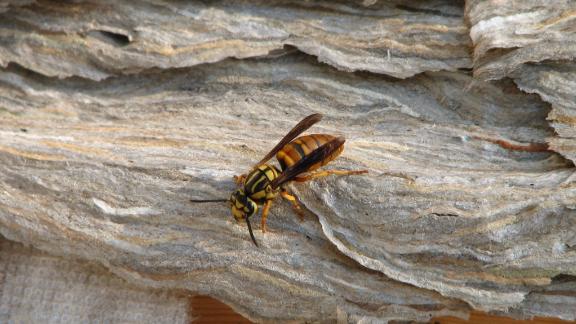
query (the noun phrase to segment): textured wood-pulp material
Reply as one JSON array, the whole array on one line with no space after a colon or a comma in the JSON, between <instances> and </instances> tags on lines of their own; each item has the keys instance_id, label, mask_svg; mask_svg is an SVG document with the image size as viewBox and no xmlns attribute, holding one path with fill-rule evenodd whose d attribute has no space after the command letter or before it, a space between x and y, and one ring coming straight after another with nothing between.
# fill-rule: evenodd
<instances>
[{"instance_id":1,"label":"textured wood-pulp material","mask_svg":"<svg viewBox=\"0 0 576 324\"><path fill-rule=\"evenodd\" d=\"M0 17L1 39L0 66L13 62L47 75L61 77L78 76L98 80L123 73L136 73L145 69L183 67L218 61L228 57L243 58L261 56L289 45L309 54L317 56L319 60L347 71L362 70L402 77L408 77L424 71L437 70L454 70L471 66L468 31L464 22L462 5L448 1L393 1L377 3L369 8L345 3L297 1L215 1L205 4L198 2L144 1L136 5L132 1L114 0L63 5L58 3L44 2L11 10Z\"/></svg>"},{"instance_id":2,"label":"textured wood-pulp material","mask_svg":"<svg viewBox=\"0 0 576 324\"><path fill-rule=\"evenodd\" d=\"M539 94L544 100L552 104L553 109L547 118L555 129L557 136L549 138L549 143L552 149L575 161L576 142L574 140L574 117L576 113L576 97L574 92L576 77L574 63L576 56L576 1L566 0L544 1L537 0L521 1L496 1L470 0L466 3L466 17L471 27L470 34L474 47L474 75L480 79L489 80L512 77L523 91Z\"/></svg>"},{"instance_id":3,"label":"textured wood-pulp material","mask_svg":"<svg viewBox=\"0 0 576 324\"><path fill-rule=\"evenodd\" d=\"M89 262L52 256L7 240L0 238L0 322L5 323L78 323L95 322L118 323L153 323L164 322L186 324L191 320L186 309L189 303L188 297L170 292L140 287L127 283L109 272L102 266Z\"/></svg>"},{"instance_id":4,"label":"textured wood-pulp material","mask_svg":"<svg viewBox=\"0 0 576 324\"><path fill-rule=\"evenodd\" d=\"M207 5L178 2L81 2L65 7L48 1L9 7L0 20L0 130L0 234L56 253L97 261L132 282L154 287L181 288L221 299L248 318L259 321L349 321L424 320L447 314L465 316L471 307L515 315L576 318L574 191L570 118L574 74L570 60L520 64L489 84L473 77L468 68L473 46L479 46L478 37L469 42L464 13L472 27L482 18L475 7L489 3L443 1L402 3L389 1L357 3L283 2L276 6L263 2L217 2ZM328 178L290 186L307 210L305 221L300 223L287 202L274 201L268 223L271 233L261 234L254 219L260 249L252 245L244 224L236 224L226 204L193 204L190 199L227 198L235 187L231 176L246 172L300 119L314 111L326 115L310 132L343 135L348 139L343 155L328 167L370 170L368 175ZM404 48L401 64L392 44Z\"/></svg>"},{"instance_id":5,"label":"textured wood-pulp material","mask_svg":"<svg viewBox=\"0 0 576 324\"><path fill-rule=\"evenodd\" d=\"M576 40L574 31L576 27L576 2L568 0L543 1L539 0L517 1L498 1L468 0L466 4L466 16L470 24L470 36L474 45L474 59L475 75L483 79L499 79L509 75L516 70L521 69L523 64L533 62L539 62L549 60L573 60L576 56Z\"/></svg>"}]
</instances>

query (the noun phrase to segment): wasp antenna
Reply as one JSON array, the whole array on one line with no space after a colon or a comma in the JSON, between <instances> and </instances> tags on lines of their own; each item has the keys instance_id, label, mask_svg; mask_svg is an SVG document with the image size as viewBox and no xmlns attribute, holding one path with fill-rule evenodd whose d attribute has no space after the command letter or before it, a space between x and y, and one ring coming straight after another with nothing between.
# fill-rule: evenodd
<instances>
[{"instance_id":1,"label":"wasp antenna","mask_svg":"<svg viewBox=\"0 0 576 324\"><path fill-rule=\"evenodd\" d=\"M218 202L225 202L230 201L227 199L209 199L205 200L201 199L199 200L194 199L190 199L190 202L197 203L201 203Z\"/></svg>"},{"instance_id":2,"label":"wasp antenna","mask_svg":"<svg viewBox=\"0 0 576 324\"><path fill-rule=\"evenodd\" d=\"M257 243L251 227L251 225L248 217L246 217L246 220L250 236L253 242L256 246L257 247L259 247Z\"/></svg>"}]
</instances>

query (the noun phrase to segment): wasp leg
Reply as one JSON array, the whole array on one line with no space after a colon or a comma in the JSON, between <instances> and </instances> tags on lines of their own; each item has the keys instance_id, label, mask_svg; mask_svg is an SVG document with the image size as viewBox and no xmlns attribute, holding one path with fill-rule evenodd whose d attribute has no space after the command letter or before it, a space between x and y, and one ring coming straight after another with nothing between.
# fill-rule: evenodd
<instances>
[{"instance_id":1,"label":"wasp leg","mask_svg":"<svg viewBox=\"0 0 576 324\"><path fill-rule=\"evenodd\" d=\"M271 198L270 200L266 200L263 207L261 221L261 229L262 233L265 233L266 231L266 221L268 214L270 208L272 203L272 202Z\"/></svg>"},{"instance_id":2,"label":"wasp leg","mask_svg":"<svg viewBox=\"0 0 576 324\"><path fill-rule=\"evenodd\" d=\"M307 175L298 176L294 178L294 181L301 182L303 182L322 177L328 176L333 174L336 175L355 175L368 173L368 171L366 170L325 170L323 171L322 171L311 173Z\"/></svg>"},{"instance_id":3,"label":"wasp leg","mask_svg":"<svg viewBox=\"0 0 576 324\"><path fill-rule=\"evenodd\" d=\"M244 174L240 174L242 175L237 176L239 175L234 175L234 180L237 185L239 185L243 184L246 178L246 175Z\"/></svg>"},{"instance_id":4,"label":"wasp leg","mask_svg":"<svg viewBox=\"0 0 576 324\"><path fill-rule=\"evenodd\" d=\"M294 210L299 217L300 221L304 221L304 214L296 196L289 194L285 188L282 188L280 193L283 198L291 202L292 205Z\"/></svg>"}]
</instances>

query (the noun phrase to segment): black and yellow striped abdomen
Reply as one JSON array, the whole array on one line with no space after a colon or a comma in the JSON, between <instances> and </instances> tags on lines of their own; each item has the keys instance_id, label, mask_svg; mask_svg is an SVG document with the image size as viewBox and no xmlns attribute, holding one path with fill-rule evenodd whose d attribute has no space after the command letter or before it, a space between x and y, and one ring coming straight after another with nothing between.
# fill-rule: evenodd
<instances>
[{"instance_id":1,"label":"black and yellow striped abdomen","mask_svg":"<svg viewBox=\"0 0 576 324\"><path fill-rule=\"evenodd\" d=\"M336 138L335 137L327 134L312 134L299 137L283 147L276 155L276 157L281 166L282 170L285 170L319 147ZM307 171L313 171L335 159L343 150L343 146L342 146L326 158L310 167Z\"/></svg>"},{"instance_id":2,"label":"black and yellow striped abdomen","mask_svg":"<svg viewBox=\"0 0 576 324\"><path fill-rule=\"evenodd\" d=\"M277 196L278 192L271 187L271 182L278 177L279 171L273 166L266 164L264 164L259 166L248 174L244 182L244 190L247 196L257 203L261 204L266 200L275 198Z\"/></svg>"}]
</instances>

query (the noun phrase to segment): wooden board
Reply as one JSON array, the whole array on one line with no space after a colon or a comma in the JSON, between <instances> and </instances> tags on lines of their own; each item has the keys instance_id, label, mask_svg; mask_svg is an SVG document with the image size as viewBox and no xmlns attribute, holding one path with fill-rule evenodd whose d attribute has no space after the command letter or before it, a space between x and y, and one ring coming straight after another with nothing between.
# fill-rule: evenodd
<instances>
[{"instance_id":1,"label":"wooden board","mask_svg":"<svg viewBox=\"0 0 576 324\"><path fill-rule=\"evenodd\" d=\"M190 301L190 310L192 323L197 324L230 324L251 323L250 321L234 311L227 305L217 300L207 296L193 296ZM474 311L470 316L469 320L465 320L453 317L442 317L434 318L429 322L433 324L483 324L487 323L494 324L511 324L530 323L534 324L538 323L547 324L576 323L571 321L567 321L551 318L536 318L532 320L518 320L506 317L497 316L488 314L482 312Z\"/></svg>"},{"instance_id":2,"label":"wooden board","mask_svg":"<svg viewBox=\"0 0 576 324\"><path fill-rule=\"evenodd\" d=\"M190 318L193 324L214 324L218 323L227 324L240 324L251 323L251 322L234 311L227 305L217 300L207 296L195 296L190 298Z\"/></svg>"},{"instance_id":3,"label":"wooden board","mask_svg":"<svg viewBox=\"0 0 576 324\"><path fill-rule=\"evenodd\" d=\"M538 323L547 324L574 323L573 321L564 321L559 319L551 318L545 318L537 317L531 320L519 320L506 317L497 316L488 314L481 312L475 311L471 313L469 320L463 320L458 318L450 317L443 317L435 318L430 321L431 324L483 324L487 323L494 324L513 324L530 323L534 324Z\"/></svg>"}]
</instances>

